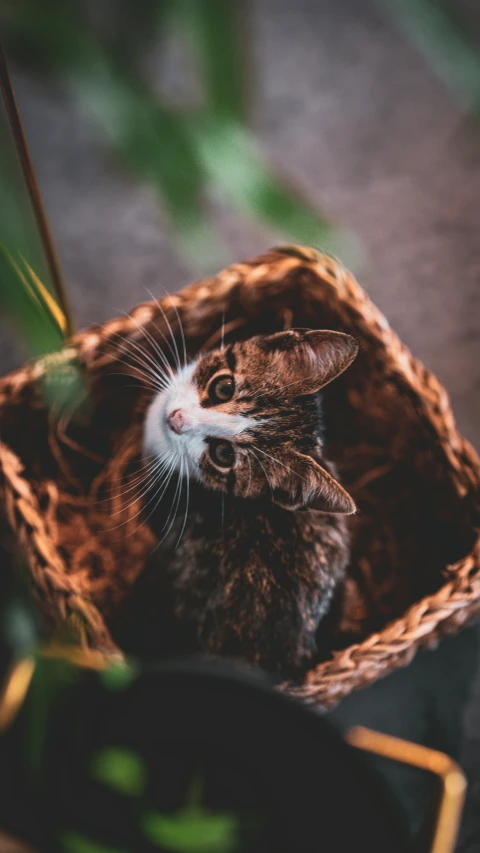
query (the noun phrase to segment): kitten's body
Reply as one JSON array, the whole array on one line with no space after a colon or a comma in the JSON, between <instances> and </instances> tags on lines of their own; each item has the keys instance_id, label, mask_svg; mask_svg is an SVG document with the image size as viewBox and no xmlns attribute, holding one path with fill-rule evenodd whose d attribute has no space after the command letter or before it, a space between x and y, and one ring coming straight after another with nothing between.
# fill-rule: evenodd
<instances>
[{"instance_id":1,"label":"kitten's body","mask_svg":"<svg viewBox=\"0 0 480 853\"><path fill-rule=\"evenodd\" d=\"M265 499L223 498L193 483L188 520L180 544L175 547L184 520L179 516L169 535L150 559L150 605L155 612L159 598L176 617L172 624L162 604L156 616L170 622L169 637L164 636L162 644L171 653L197 648L211 653L239 657L261 665L267 669L297 672L310 660L316 649L315 636L320 620L327 610L336 586L343 575L349 555L349 543L345 517L338 515L332 516L316 512L290 512ZM169 505L167 501L163 512L158 513L158 523L163 522Z\"/></svg>"},{"instance_id":2,"label":"kitten's body","mask_svg":"<svg viewBox=\"0 0 480 853\"><path fill-rule=\"evenodd\" d=\"M317 629L347 564L349 549L345 516L356 508L323 458L319 416L318 390L348 366L358 350L350 337L336 333L293 331L232 345L200 357L194 365L179 370L156 396L146 416L145 449L159 459L160 471L178 472L172 486L167 483L157 499L158 484L152 484L146 505L152 500L154 509L150 522L160 541L145 577L155 578L149 593L164 606L158 633L164 638L166 651L187 650L192 643L207 652L237 656L270 669L293 673L302 669L315 653Z\"/></svg>"}]
</instances>

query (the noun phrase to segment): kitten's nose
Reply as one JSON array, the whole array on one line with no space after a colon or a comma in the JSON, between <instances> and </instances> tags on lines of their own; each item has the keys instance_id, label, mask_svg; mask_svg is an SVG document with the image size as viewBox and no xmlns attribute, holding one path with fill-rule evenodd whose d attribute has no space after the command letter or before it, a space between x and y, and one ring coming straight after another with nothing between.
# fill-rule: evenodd
<instances>
[{"instance_id":1,"label":"kitten's nose","mask_svg":"<svg viewBox=\"0 0 480 853\"><path fill-rule=\"evenodd\" d=\"M167 418L167 422L170 429L176 433L180 434L185 426L185 417L183 411L180 409L175 409L168 414Z\"/></svg>"}]
</instances>

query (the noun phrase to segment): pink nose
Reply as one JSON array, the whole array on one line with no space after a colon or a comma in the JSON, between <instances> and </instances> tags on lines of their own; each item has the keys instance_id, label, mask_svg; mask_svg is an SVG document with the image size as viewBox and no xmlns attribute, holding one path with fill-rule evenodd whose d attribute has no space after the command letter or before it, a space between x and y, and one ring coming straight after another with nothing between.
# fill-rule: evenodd
<instances>
[{"instance_id":1,"label":"pink nose","mask_svg":"<svg viewBox=\"0 0 480 853\"><path fill-rule=\"evenodd\" d=\"M184 414L181 409L175 409L168 414L167 418L167 422L171 430L178 434L180 434L185 425L185 419Z\"/></svg>"}]
</instances>

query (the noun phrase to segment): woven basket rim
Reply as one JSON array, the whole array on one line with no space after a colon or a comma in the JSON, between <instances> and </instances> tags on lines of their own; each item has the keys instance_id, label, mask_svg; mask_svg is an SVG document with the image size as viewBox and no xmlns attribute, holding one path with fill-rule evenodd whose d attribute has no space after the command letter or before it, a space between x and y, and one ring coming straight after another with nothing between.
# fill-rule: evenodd
<instances>
[{"instance_id":1,"label":"woven basket rim","mask_svg":"<svg viewBox=\"0 0 480 853\"><path fill-rule=\"evenodd\" d=\"M433 645L441 637L458 629L480 614L480 536L471 551L447 569L448 578L438 590L411 605L402 616L389 622L383 629L358 643L333 653L333 658L313 667L302 686L283 685L293 694L326 707L332 706L352 690L370 683L393 669L407 664L419 648ZM337 298L346 304L354 302L360 322L367 324L369 334L385 351L391 372L400 371L404 380L420 398L424 416L431 419L433 427L438 434L436 423L440 412L443 429L441 444L446 462L454 472L459 498L480 482L480 460L472 446L457 430L446 391L438 379L419 362L391 329L387 321L352 276L338 262L307 248L295 247L295 254L284 249L274 250L242 264L233 264L213 279L214 283L223 275L230 285L244 275L253 284L272 257L278 262L277 272L279 280L293 270L308 267L335 289ZM46 537L38 504L27 480L22 474L22 462L10 447L0 442L0 488L2 479L5 492L15 496L15 507L6 499L10 523L23 546L32 538L48 564L59 567L60 558L54 544L45 550ZM76 356L89 360L102 342L121 331L125 334L150 321L155 312L154 302L143 302L134 307L127 318L118 317L76 333L66 344L60 358L71 359ZM69 576L63 576L63 588L59 590L57 577L50 576L48 569L45 578L45 595L51 584L65 597L65 607L77 608L93 622L101 635L103 619L94 606L82 600L81 592ZM0 407L3 394L17 394L23 387L40 378L48 362L48 357L27 364L0 380ZM168 297L175 305L180 305L191 288L203 286L200 281ZM422 392L428 384L428 397Z\"/></svg>"}]
</instances>

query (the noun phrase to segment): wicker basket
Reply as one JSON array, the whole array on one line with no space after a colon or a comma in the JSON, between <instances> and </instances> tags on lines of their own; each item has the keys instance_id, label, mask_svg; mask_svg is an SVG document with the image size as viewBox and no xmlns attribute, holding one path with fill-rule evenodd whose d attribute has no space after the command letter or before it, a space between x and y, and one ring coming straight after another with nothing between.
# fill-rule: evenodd
<instances>
[{"instance_id":1,"label":"wicker basket","mask_svg":"<svg viewBox=\"0 0 480 853\"><path fill-rule=\"evenodd\" d=\"M39 606L47 624L73 623L90 645L107 651L113 647L107 626L140 572L155 540L146 523L139 526L140 503L134 485L139 456L142 419L148 397L126 352L139 347L152 354L168 335L166 316L179 342L179 317L184 329L189 356L218 342L224 318L226 336L233 340L292 327L328 328L349 332L361 341L360 355L352 367L324 391L329 440L328 452L360 510L352 520L353 550L348 576L329 618L331 655L309 672L304 684L291 690L306 699L329 707L353 690L410 661L418 648L433 645L440 637L456 631L480 612L480 549L478 540L480 461L469 443L457 432L445 390L435 377L413 358L353 278L338 263L307 248L284 247L231 267L160 302L143 303L126 316L77 334L63 353L29 364L0 381L0 487L5 508L2 536L26 556ZM86 393L73 409L59 414L46 406L42 387L54 371L57 378L77 365L82 370ZM124 502L125 488L131 488L132 501ZM125 373L132 376L126 388Z\"/></svg>"}]
</instances>

